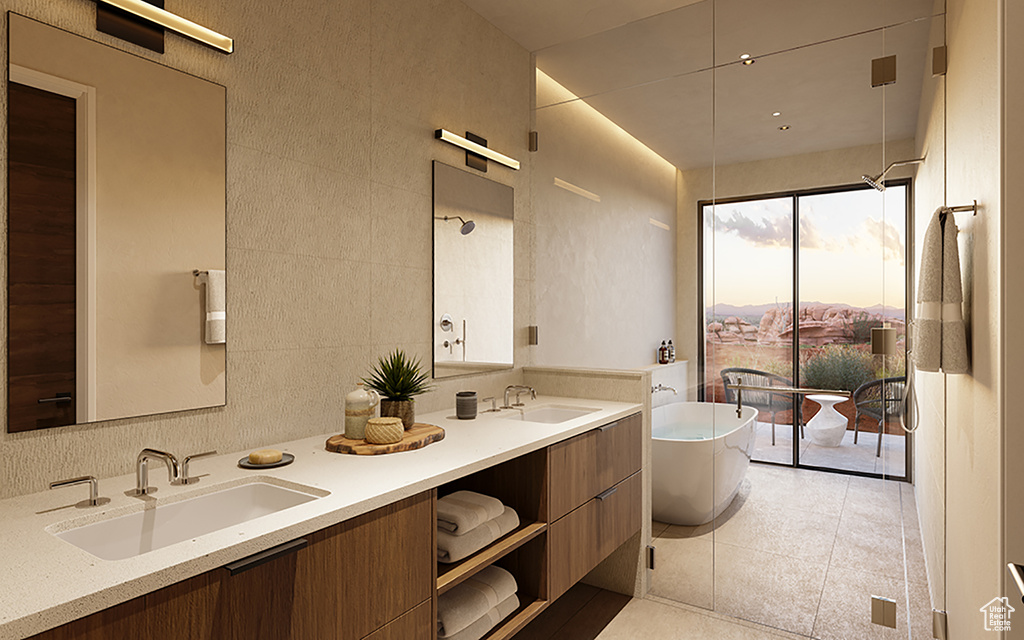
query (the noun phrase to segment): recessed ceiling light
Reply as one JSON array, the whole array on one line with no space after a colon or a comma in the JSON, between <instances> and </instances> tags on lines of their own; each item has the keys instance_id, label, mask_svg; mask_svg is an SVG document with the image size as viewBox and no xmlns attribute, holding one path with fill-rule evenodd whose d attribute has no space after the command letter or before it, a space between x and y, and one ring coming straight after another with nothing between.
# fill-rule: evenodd
<instances>
[{"instance_id":1,"label":"recessed ceiling light","mask_svg":"<svg viewBox=\"0 0 1024 640\"><path fill-rule=\"evenodd\" d=\"M783 125L778 127L778 129L781 131L786 131L790 129L790 126L788 125Z\"/></svg>"},{"instance_id":2,"label":"recessed ceiling light","mask_svg":"<svg viewBox=\"0 0 1024 640\"><path fill-rule=\"evenodd\" d=\"M752 58L748 58L750 59L744 59L742 64L748 66L754 64L756 60Z\"/></svg>"},{"instance_id":3,"label":"recessed ceiling light","mask_svg":"<svg viewBox=\"0 0 1024 640\"><path fill-rule=\"evenodd\" d=\"M772 115L774 117L779 117L781 114L781 112L775 111L777 112L773 112Z\"/></svg>"},{"instance_id":4,"label":"recessed ceiling light","mask_svg":"<svg viewBox=\"0 0 1024 640\"><path fill-rule=\"evenodd\" d=\"M749 53L744 53L740 55L740 59L742 60L746 60L750 58L751 57Z\"/></svg>"}]
</instances>

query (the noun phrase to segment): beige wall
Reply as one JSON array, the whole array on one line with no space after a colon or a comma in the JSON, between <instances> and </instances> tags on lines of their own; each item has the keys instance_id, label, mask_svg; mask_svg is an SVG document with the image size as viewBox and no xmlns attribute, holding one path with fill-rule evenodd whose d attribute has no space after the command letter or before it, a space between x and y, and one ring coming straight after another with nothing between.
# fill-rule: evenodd
<instances>
[{"instance_id":1,"label":"beige wall","mask_svg":"<svg viewBox=\"0 0 1024 640\"><path fill-rule=\"evenodd\" d=\"M950 64L946 79L946 171L947 203L954 205L978 201L981 208L977 217L957 216L965 297L965 312L971 356L970 374L946 376L946 601L951 639L977 637L983 633L979 609L993 598L1002 595L1003 576L1001 523L1002 491L1002 452L1001 361L1002 355L1001 294L1001 202L1000 19L997 0L949 0L947 4L947 38Z\"/></svg>"},{"instance_id":2,"label":"beige wall","mask_svg":"<svg viewBox=\"0 0 1024 640\"><path fill-rule=\"evenodd\" d=\"M96 88L96 235L95 258L96 313L92 331L98 357L93 364L96 404L91 413L98 420L220 405L225 402L225 346L203 343L204 317L200 302L203 291L195 284L192 269L224 269L224 88L16 15L12 16L11 63Z\"/></svg>"},{"instance_id":3,"label":"beige wall","mask_svg":"<svg viewBox=\"0 0 1024 640\"><path fill-rule=\"evenodd\" d=\"M526 148L530 119L531 62L527 52L456 0L341 0L329 3L210 2L179 0L172 10L236 38L236 52L229 57L170 34L165 55L157 55L95 32L94 4L43 0L2 0L1 6L227 86L227 267L228 273L227 407L18 434L0 433L0 497L43 490L47 481L84 474L107 477L131 472L137 452L148 445L184 455L210 449L228 452L342 429L343 397L379 354L398 346L418 355L429 365L431 356L431 159L458 166L464 163L464 153L431 137L435 128L478 132L493 147L526 163L520 173L492 166L516 190L515 364L529 364L524 327L533 321L532 242L529 155ZM468 385L465 378L443 384L418 404L425 411L453 405L453 392ZM514 370L467 379L483 395L490 395L522 376Z\"/></svg>"},{"instance_id":4,"label":"beige wall","mask_svg":"<svg viewBox=\"0 0 1024 640\"><path fill-rule=\"evenodd\" d=\"M938 373L918 372L914 374L915 393L918 426L914 436L913 480L932 607L945 611L945 393L944 376ZM914 156L925 158L925 162L916 168L914 188L915 205L913 266L915 270L914 286L919 279L924 233L935 209L945 204L945 76L924 75ZM939 46L945 42L945 20L933 20L929 46Z\"/></svg>"},{"instance_id":5,"label":"beige wall","mask_svg":"<svg viewBox=\"0 0 1024 640\"><path fill-rule=\"evenodd\" d=\"M537 110L535 126L540 138L540 150L533 155L533 190L536 225L536 302L539 339L533 363L548 366L580 366L598 368L634 368L654 363L661 340L674 339L675 287L675 168L541 72L537 72L537 104L566 103ZM556 178L601 197L599 202L555 186ZM651 223L652 219L669 227L669 231ZM688 355L676 350L679 360Z\"/></svg>"},{"instance_id":6,"label":"beige wall","mask_svg":"<svg viewBox=\"0 0 1024 640\"><path fill-rule=\"evenodd\" d=\"M1004 461L1003 502L1005 562L1024 564L1024 482L1024 466L1020 463L1024 448L1024 431L1018 418L1009 419L1024 414L1024 369L1019 364L1024 361L1024 333L1016 329L1016 325L1024 315L1024 290L1020 278L1024 271L1024 252L1020 251L1019 243L1024 237L1024 217L1018 213L1024 209L1024 120L1021 116L1024 112L1024 5L1014 0L1002 2L1004 21L1002 34L1004 47L1003 54L1004 121L1003 140L1003 207L1007 212L1016 211L1016 215L1002 215L1002 278L1003 311L1001 320L1004 344L1002 356ZM1019 593L1005 572L1003 593L1015 602ZM1024 624L1016 623L1007 638L1019 640L1024 637Z\"/></svg>"}]
</instances>

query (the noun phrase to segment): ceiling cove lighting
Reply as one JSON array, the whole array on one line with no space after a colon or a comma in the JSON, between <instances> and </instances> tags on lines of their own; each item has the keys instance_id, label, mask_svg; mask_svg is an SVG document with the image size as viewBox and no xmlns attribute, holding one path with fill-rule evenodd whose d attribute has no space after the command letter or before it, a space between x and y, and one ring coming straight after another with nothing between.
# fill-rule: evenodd
<instances>
[{"instance_id":1,"label":"ceiling cove lighting","mask_svg":"<svg viewBox=\"0 0 1024 640\"><path fill-rule=\"evenodd\" d=\"M483 157L508 167L514 170L520 170L520 162L510 157L497 152L493 150L443 129L437 129L434 134L435 138L447 142L463 149L469 152Z\"/></svg>"},{"instance_id":2,"label":"ceiling cove lighting","mask_svg":"<svg viewBox=\"0 0 1024 640\"><path fill-rule=\"evenodd\" d=\"M171 30L226 53L231 53L233 49L233 39L228 37L160 8L140 0L96 0L101 3L122 10Z\"/></svg>"}]
</instances>

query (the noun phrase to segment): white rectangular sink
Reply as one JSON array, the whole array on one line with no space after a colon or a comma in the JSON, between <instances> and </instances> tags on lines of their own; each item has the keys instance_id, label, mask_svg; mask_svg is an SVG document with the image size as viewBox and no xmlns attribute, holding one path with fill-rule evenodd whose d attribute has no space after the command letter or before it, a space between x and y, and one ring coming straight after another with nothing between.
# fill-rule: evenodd
<instances>
[{"instance_id":1,"label":"white rectangular sink","mask_svg":"<svg viewBox=\"0 0 1024 640\"><path fill-rule=\"evenodd\" d=\"M513 415L507 416L511 419L516 419L531 422L549 424L555 424L564 422L590 414L600 410L595 408L580 407L564 405L548 405L524 410L521 415Z\"/></svg>"},{"instance_id":2,"label":"white rectangular sink","mask_svg":"<svg viewBox=\"0 0 1024 640\"><path fill-rule=\"evenodd\" d=\"M126 515L54 533L58 537L104 560L119 560L133 557L309 502L328 493L309 487L309 493L259 481L248 483L163 505Z\"/></svg>"}]
</instances>

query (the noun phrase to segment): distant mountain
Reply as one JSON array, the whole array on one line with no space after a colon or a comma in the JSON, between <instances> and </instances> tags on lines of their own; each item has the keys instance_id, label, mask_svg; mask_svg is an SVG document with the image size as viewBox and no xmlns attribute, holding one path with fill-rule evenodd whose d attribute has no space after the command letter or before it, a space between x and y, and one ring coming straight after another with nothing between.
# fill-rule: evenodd
<instances>
[{"instance_id":1,"label":"distant mountain","mask_svg":"<svg viewBox=\"0 0 1024 640\"><path fill-rule=\"evenodd\" d=\"M760 317L768 310L777 307L787 307L786 303L774 304L746 305L740 306L722 303L707 307L707 313L719 316ZM894 318L905 319L905 310L894 306L877 304L867 308L857 307L843 303L824 303L813 301L811 302L802 302L801 307L807 306L822 305L863 311L875 315L883 315Z\"/></svg>"}]
</instances>

